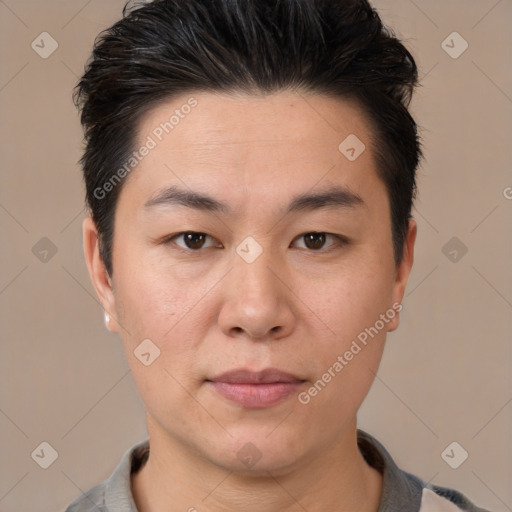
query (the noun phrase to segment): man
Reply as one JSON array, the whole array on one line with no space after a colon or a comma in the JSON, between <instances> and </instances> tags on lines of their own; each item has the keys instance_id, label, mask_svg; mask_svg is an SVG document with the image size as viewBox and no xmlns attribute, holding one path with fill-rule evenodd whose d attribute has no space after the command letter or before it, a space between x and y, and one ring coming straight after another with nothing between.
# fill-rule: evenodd
<instances>
[{"instance_id":1,"label":"man","mask_svg":"<svg viewBox=\"0 0 512 512\"><path fill-rule=\"evenodd\" d=\"M399 469L379 441L357 429L357 412L378 371L387 333L398 328L402 300L413 261L416 224L410 215L415 192L415 172L422 153L415 123L407 110L418 75L413 57L384 26L366 0L159 0L124 13L124 18L100 36L76 94L87 143L82 161L90 213L83 223L85 256L93 284L104 308L107 327L121 336L134 380L146 407L149 439L128 451L110 479L76 499L67 511L256 511L277 512L334 510L364 512L481 510L456 491L433 486Z\"/></svg>"}]
</instances>

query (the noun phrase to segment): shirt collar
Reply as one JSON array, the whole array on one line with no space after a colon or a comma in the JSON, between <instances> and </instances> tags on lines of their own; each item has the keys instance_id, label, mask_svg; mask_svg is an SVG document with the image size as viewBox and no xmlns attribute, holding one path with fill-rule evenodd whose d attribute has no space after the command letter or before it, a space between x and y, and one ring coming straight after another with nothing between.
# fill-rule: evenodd
<instances>
[{"instance_id":1,"label":"shirt collar","mask_svg":"<svg viewBox=\"0 0 512 512\"><path fill-rule=\"evenodd\" d=\"M386 449L373 436L359 429L357 433L358 446L367 463L383 474L383 481L381 501L378 512L393 512L399 510L419 510L421 502L423 485L418 478L399 469ZM131 488L131 475L139 470L145 463L149 454L149 440L145 440L130 448L123 456L117 467L106 482L104 498L107 512L137 512Z\"/></svg>"}]
</instances>

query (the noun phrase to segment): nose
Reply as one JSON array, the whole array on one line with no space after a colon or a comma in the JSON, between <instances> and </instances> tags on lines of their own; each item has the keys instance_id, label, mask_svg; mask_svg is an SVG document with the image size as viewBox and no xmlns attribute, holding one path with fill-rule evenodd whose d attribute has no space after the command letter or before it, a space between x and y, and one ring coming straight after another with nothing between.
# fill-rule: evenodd
<instances>
[{"instance_id":1,"label":"nose","mask_svg":"<svg viewBox=\"0 0 512 512\"><path fill-rule=\"evenodd\" d=\"M286 274L281 267L271 260L268 251L264 251L255 261L249 263L235 253L234 258L234 267L231 271L226 282L223 296L224 300L219 315L219 324L225 336L263 340L279 339L288 336L293 331L295 319L293 304L293 296L290 285L286 282Z\"/></svg>"}]
</instances>

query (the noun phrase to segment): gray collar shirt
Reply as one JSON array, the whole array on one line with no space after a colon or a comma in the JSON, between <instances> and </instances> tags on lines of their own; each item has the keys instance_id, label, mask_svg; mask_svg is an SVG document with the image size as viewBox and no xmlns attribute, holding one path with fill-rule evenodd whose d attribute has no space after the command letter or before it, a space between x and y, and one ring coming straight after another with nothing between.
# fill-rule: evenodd
<instances>
[{"instance_id":1,"label":"gray collar shirt","mask_svg":"<svg viewBox=\"0 0 512 512\"><path fill-rule=\"evenodd\" d=\"M386 449L372 436L358 429L358 446L367 463L383 474L383 483L381 501L378 512L490 512L474 505L462 494L454 490L430 484L411 474L399 469ZM131 489L131 475L139 470L145 463L149 454L149 441L146 440L134 446L125 453L117 467L109 478L83 494L67 507L66 512L138 512ZM192 503L189 510L195 510Z\"/></svg>"}]
</instances>

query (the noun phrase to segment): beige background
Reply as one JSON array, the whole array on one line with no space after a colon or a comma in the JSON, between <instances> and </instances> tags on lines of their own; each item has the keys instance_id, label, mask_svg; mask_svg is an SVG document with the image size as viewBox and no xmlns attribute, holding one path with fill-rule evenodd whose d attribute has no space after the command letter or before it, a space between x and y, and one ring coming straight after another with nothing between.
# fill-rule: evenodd
<instances>
[{"instance_id":1,"label":"beige background","mask_svg":"<svg viewBox=\"0 0 512 512\"><path fill-rule=\"evenodd\" d=\"M510 341L512 337L512 173L512 98L511 41L512 4L511 0L375 0L382 17L406 40L420 66L423 83L412 108L422 128L426 157L419 174L420 193L415 214L419 224L416 262L410 281L399 331L390 335L380 372L360 415L360 426L379 438L403 468L435 483L455 487L483 506L496 511L512 511L512 358ZM2 326L0 402L0 510L5 512L60 511L78 494L109 475L126 449L146 436L143 408L128 371L119 339L104 328L101 311L86 272L81 245L83 190L78 161L81 149L81 129L70 96L97 33L119 18L123 0L0 0L1 61L0 77L2 176L0 192L0 224L2 232L2 263L0 267L0 301ZM440 454L454 440L470 454L458 469L449 468ZM457 60L446 54L440 43L455 30L470 44ZM58 459L45 471L30 456L44 440L58 452ZM44 60L30 46L44 30L58 42L58 50ZM441 250L454 235L469 251L455 263ZM42 237L50 239L58 251L44 263L31 250Z\"/></svg>"}]
</instances>

